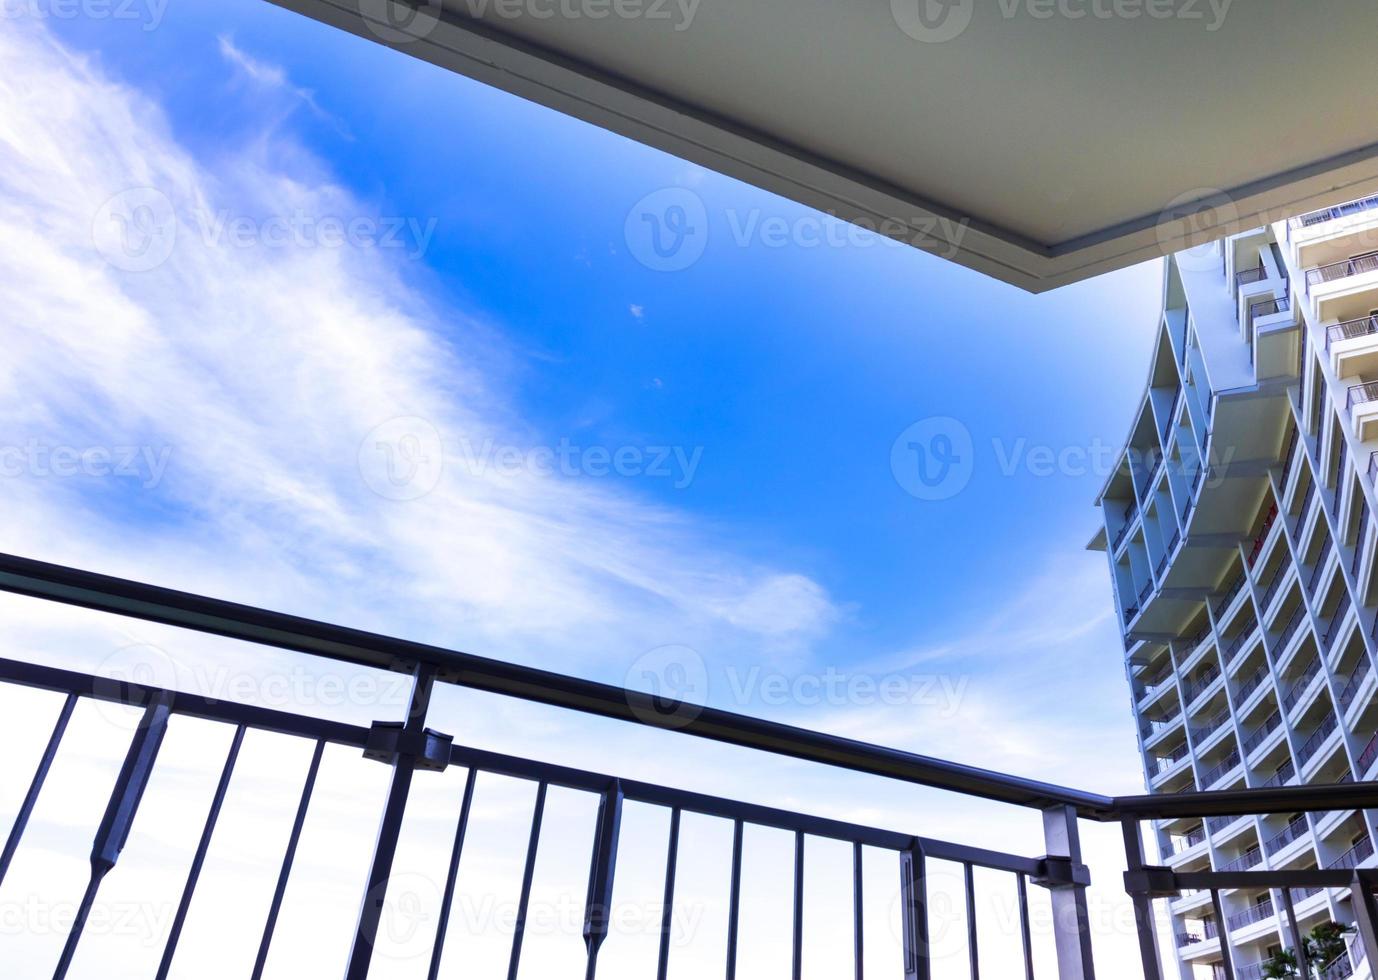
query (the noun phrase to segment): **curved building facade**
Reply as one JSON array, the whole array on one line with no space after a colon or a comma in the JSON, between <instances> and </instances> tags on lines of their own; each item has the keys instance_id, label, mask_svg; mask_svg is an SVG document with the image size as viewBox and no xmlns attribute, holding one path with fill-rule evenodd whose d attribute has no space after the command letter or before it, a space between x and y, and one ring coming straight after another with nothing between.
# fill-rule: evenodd
<instances>
[{"instance_id":1,"label":"curved building facade","mask_svg":"<svg viewBox=\"0 0 1378 980\"><path fill-rule=\"evenodd\" d=\"M1097 500L1105 522L1090 546L1106 552L1121 626L1146 784L1151 793L1375 779L1378 775L1378 582L1375 578L1375 478L1378 474L1378 197L1289 220L1172 257L1167 264L1163 308L1145 392L1120 460ZM1373 867L1376 812L1162 821L1153 826L1162 861L1180 871ZM1284 912L1289 900L1304 931L1326 922L1353 922L1347 891L1291 889L1287 896L1275 890L1185 894L1167 904L1182 977L1224 978L1227 954L1239 980L1258 980L1273 952L1292 946ZM1324 979L1373 975L1356 946L1324 966Z\"/></svg>"}]
</instances>

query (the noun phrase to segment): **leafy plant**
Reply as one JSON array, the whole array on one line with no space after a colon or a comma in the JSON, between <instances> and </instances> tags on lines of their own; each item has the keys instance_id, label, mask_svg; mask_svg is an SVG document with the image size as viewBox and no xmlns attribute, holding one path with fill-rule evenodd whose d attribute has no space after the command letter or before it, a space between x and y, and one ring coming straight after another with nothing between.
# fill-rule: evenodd
<instances>
[{"instance_id":1,"label":"leafy plant","mask_svg":"<svg viewBox=\"0 0 1378 980\"><path fill-rule=\"evenodd\" d=\"M1346 953L1345 937L1357 931L1354 926L1330 922L1315 926L1303 940L1309 968L1315 976L1319 976L1322 969ZM1285 949L1277 952L1262 964L1262 976L1268 980L1287 980L1301 976L1295 949Z\"/></svg>"}]
</instances>

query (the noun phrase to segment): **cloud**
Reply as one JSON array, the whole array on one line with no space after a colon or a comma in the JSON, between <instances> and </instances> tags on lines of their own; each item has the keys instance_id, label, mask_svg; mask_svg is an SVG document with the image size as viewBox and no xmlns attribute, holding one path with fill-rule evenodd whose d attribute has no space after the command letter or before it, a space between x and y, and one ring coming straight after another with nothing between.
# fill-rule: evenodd
<instances>
[{"instance_id":1,"label":"cloud","mask_svg":"<svg viewBox=\"0 0 1378 980\"><path fill-rule=\"evenodd\" d=\"M6 431L27 433L42 448L134 447L167 465L152 488L54 476L36 465L0 486L10 505L32 519L8 522L6 548L281 607L577 669L619 668L648 646L685 641L728 649L759 640L808 642L837 618L827 591L802 574L741 558L719 532L703 528L670 505L652 503L633 481L468 465L461 447L493 443L528 455L556 444L561 434L537 432L517 416L492 365L491 331L459 311L435 308L406 282L404 257L380 247L271 238L274 217L285 215L307 227L377 217L336 183L273 166L303 156L257 148L208 168L177 144L156 107L69 54L39 31L22 28L0 40L6 71L0 159L0 254L10 271L0 292L9 309L0 417ZM424 444L435 466L433 487L379 485L378 466L406 464L408 451ZM283 73L250 58L222 36L225 57L263 84L288 86ZM129 272L126 249L149 255L141 236L170 242L164 261ZM121 546L131 520L139 525L140 548ZM216 229L248 229L242 241Z\"/></svg>"},{"instance_id":2,"label":"cloud","mask_svg":"<svg viewBox=\"0 0 1378 980\"><path fill-rule=\"evenodd\" d=\"M644 306L637 304L631 304L629 307L629 311L633 317L638 320L644 319Z\"/></svg>"},{"instance_id":3,"label":"cloud","mask_svg":"<svg viewBox=\"0 0 1378 980\"><path fill-rule=\"evenodd\" d=\"M293 84L285 70L280 66L258 59L237 46L229 34L220 34L217 39L219 52L224 59L244 76L261 87L285 93L309 108L315 116L332 124L341 135L349 137L348 131L342 121L319 105L313 91Z\"/></svg>"}]
</instances>

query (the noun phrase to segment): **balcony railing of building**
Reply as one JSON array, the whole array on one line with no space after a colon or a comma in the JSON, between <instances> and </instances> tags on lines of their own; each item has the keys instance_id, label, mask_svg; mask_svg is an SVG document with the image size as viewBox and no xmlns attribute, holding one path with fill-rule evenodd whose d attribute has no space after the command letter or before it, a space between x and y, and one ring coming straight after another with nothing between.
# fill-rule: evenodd
<instances>
[{"instance_id":1,"label":"balcony railing of building","mask_svg":"<svg viewBox=\"0 0 1378 980\"><path fill-rule=\"evenodd\" d=\"M445 928L458 897L457 877L477 774L498 774L534 786L519 902L510 939L508 976L518 976L538 850L553 821L542 822L549 789L580 792L599 805L591 834L583 931L587 978L596 978L599 953L609 936L625 802L658 808L668 815L665 873L667 905L673 905L675 868L698 857L678 833L682 815L715 817L731 824L733 841L728 895L728 976L750 931L738 930L745 828L773 828L794 838L791 951L795 978L803 972L807 838L849 843L853 858L855 956L861 975L865 848L890 854L900 895L902 973L911 980L929 980L933 963L928 896L929 861L961 865L967 888L968 965L976 976L981 923L974 913L974 868L999 873L1016 886L1019 925L1007 933L1014 955L1026 957L1023 976L1034 976L1027 894L1029 885L1048 890L1058 980L1093 980L1092 925L1079 834L1080 820L1120 823L1126 850L1125 888L1133 900L1144 980L1162 980L1151 902L1193 888L1209 890L1217 918L1223 889L1352 888L1362 943L1378 952L1377 878L1356 851L1347 870L1192 872L1145 865L1142 822L1356 809L1378 805L1373 785L1313 785L1198 793L1112 797L1049 784L498 660L1 554L0 590L334 662L401 673L410 679L410 702L401 721L378 721L367 727L20 661L0 659L0 683L58 693L63 705L28 783L0 855L0 881L18 850L30 851L24 834L57 758L71 755L67 726L78 703L109 702L136 708L141 721L129 740L90 851L89 878L80 904L62 924L62 950L52 976L64 980L105 882L125 874L119 858L137 815L158 803L143 791L163 768L159 748L181 737L172 717L196 718L234 733L217 788L200 822L199 845L168 908L175 909L161 946L160 976L195 952L177 947L189 907L210 884L200 884L201 863L212 843L222 808L233 807L224 790L242 774L237 750L247 731L304 739L313 749L278 878L278 896L292 882L297 846L313 833L306 816L326 745L348 747L389 770L383 798L351 800L355 808L376 809L380 820L372 851L332 855L337 869L358 861L363 896L344 970L346 980L367 980L392 878L413 785L453 766L467 770L464 799L452 817L456 830L429 950L432 977L445 948ZM1024 808L1042 817L1045 854L1028 857L776 808L471 748L432 728L430 704L435 685L451 685L796 760ZM665 910L659 935L661 978L670 955L671 908ZM280 903L267 910L261 952L272 946Z\"/></svg>"},{"instance_id":2,"label":"balcony railing of building","mask_svg":"<svg viewBox=\"0 0 1378 980\"><path fill-rule=\"evenodd\" d=\"M1368 254L1306 270L1306 280L1308 288L1318 285L1371 272L1378 271L1378 254Z\"/></svg>"},{"instance_id":3,"label":"balcony railing of building","mask_svg":"<svg viewBox=\"0 0 1378 980\"><path fill-rule=\"evenodd\" d=\"M1287 713L1292 710L1317 676L1320 668L1319 660L1312 660L1309 664L1290 684L1283 697L1283 708Z\"/></svg>"},{"instance_id":4,"label":"balcony railing of building","mask_svg":"<svg viewBox=\"0 0 1378 980\"><path fill-rule=\"evenodd\" d=\"M1227 917L1227 925L1233 930L1270 918L1274 915L1274 909L1270 898L1265 898L1257 903Z\"/></svg>"},{"instance_id":5,"label":"balcony railing of building","mask_svg":"<svg viewBox=\"0 0 1378 980\"><path fill-rule=\"evenodd\" d=\"M1266 612L1286 576L1286 565L1280 561L1260 600L1259 611Z\"/></svg>"},{"instance_id":6,"label":"balcony railing of building","mask_svg":"<svg viewBox=\"0 0 1378 980\"><path fill-rule=\"evenodd\" d=\"M1183 685L1184 700L1189 704L1214 683L1221 675L1220 669L1213 662L1196 678L1185 681Z\"/></svg>"},{"instance_id":7,"label":"balcony railing of building","mask_svg":"<svg viewBox=\"0 0 1378 980\"><path fill-rule=\"evenodd\" d=\"M1289 759L1271 776L1261 782L1260 786L1264 788L1275 787L1284 787L1295 775L1295 768Z\"/></svg>"},{"instance_id":8,"label":"balcony railing of building","mask_svg":"<svg viewBox=\"0 0 1378 980\"><path fill-rule=\"evenodd\" d=\"M1145 605L1152 593L1154 586L1151 581L1146 583L1139 592L1138 596L1140 606Z\"/></svg>"},{"instance_id":9,"label":"balcony railing of building","mask_svg":"<svg viewBox=\"0 0 1378 980\"><path fill-rule=\"evenodd\" d=\"M1346 473L1348 444L1341 438L1337 456L1337 461L1334 486L1332 492L1332 508L1338 513L1339 503L1342 495Z\"/></svg>"},{"instance_id":10,"label":"balcony railing of building","mask_svg":"<svg viewBox=\"0 0 1378 980\"><path fill-rule=\"evenodd\" d=\"M1356 760L1356 766L1358 773L1358 778L1362 779L1378 758L1378 733L1374 734Z\"/></svg>"},{"instance_id":11,"label":"balcony railing of building","mask_svg":"<svg viewBox=\"0 0 1378 980\"><path fill-rule=\"evenodd\" d=\"M1274 523L1278 512L1276 504L1273 504L1265 516L1260 530L1248 556L1247 563L1251 568L1261 552Z\"/></svg>"},{"instance_id":12,"label":"balcony railing of building","mask_svg":"<svg viewBox=\"0 0 1378 980\"><path fill-rule=\"evenodd\" d=\"M1333 544L1332 540L1327 537L1318 555L1316 562L1308 579L1307 589L1308 593L1314 596L1318 582L1323 572Z\"/></svg>"},{"instance_id":13,"label":"balcony railing of building","mask_svg":"<svg viewBox=\"0 0 1378 980\"><path fill-rule=\"evenodd\" d=\"M1121 544L1124 540L1133 526L1138 514L1138 505L1134 502L1127 511L1124 522L1116 534L1112 546L1112 550L1117 552Z\"/></svg>"},{"instance_id":14,"label":"balcony railing of building","mask_svg":"<svg viewBox=\"0 0 1378 980\"><path fill-rule=\"evenodd\" d=\"M1132 621L1139 611L1139 608L1137 604L1131 604L1124 609L1123 614L1123 618L1126 624Z\"/></svg>"},{"instance_id":15,"label":"balcony railing of building","mask_svg":"<svg viewBox=\"0 0 1378 980\"><path fill-rule=\"evenodd\" d=\"M1290 311L1291 307L1290 300L1286 294L1257 302L1250 305L1249 314L1251 323L1260 317L1273 315Z\"/></svg>"},{"instance_id":16,"label":"balcony railing of building","mask_svg":"<svg viewBox=\"0 0 1378 980\"><path fill-rule=\"evenodd\" d=\"M1328 651L1337 637L1345 617L1352 606L1352 599L1346 590L1341 596L1336 608L1327 625L1322 642L1324 648Z\"/></svg>"},{"instance_id":17,"label":"balcony railing of building","mask_svg":"<svg viewBox=\"0 0 1378 980\"><path fill-rule=\"evenodd\" d=\"M1275 710L1244 740L1243 749L1246 755L1250 753L1265 741L1272 733L1278 729L1281 723L1281 714Z\"/></svg>"},{"instance_id":18,"label":"balcony railing of building","mask_svg":"<svg viewBox=\"0 0 1378 980\"><path fill-rule=\"evenodd\" d=\"M1184 744L1166 756L1157 757L1156 768L1157 775L1161 775L1171 770L1189 755L1189 748Z\"/></svg>"},{"instance_id":19,"label":"balcony railing of building","mask_svg":"<svg viewBox=\"0 0 1378 980\"><path fill-rule=\"evenodd\" d=\"M1264 852L1271 857L1309 832L1309 826L1305 817L1298 817L1290 822L1278 833L1264 842Z\"/></svg>"},{"instance_id":20,"label":"balcony railing of building","mask_svg":"<svg viewBox=\"0 0 1378 980\"><path fill-rule=\"evenodd\" d=\"M1292 637L1296 634L1302 623L1306 612L1304 605L1299 601L1294 608L1293 612L1281 631L1276 648L1279 654L1286 649Z\"/></svg>"},{"instance_id":21,"label":"balcony railing of building","mask_svg":"<svg viewBox=\"0 0 1378 980\"><path fill-rule=\"evenodd\" d=\"M1233 859L1220 865L1217 870L1224 873L1247 870L1257 866L1263 862L1263 854L1260 847L1253 845L1246 849L1244 853Z\"/></svg>"},{"instance_id":22,"label":"balcony railing of building","mask_svg":"<svg viewBox=\"0 0 1378 980\"><path fill-rule=\"evenodd\" d=\"M1326 328L1326 346L1327 352L1332 343L1361 337L1378 333L1378 316L1372 315L1336 324Z\"/></svg>"},{"instance_id":23,"label":"balcony railing of building","mask_svg":"<svg viewBox=\"0 0 1378 980\"><path fill-rule=\"evenodd\" d=\"M1355 523L1356 531L1354 553L1351 563L1351 574L1357 579L1364 552L1366 541L1370 512L1367 498L1361 491L1358 495L1360 499L1360 506Z\"/></svg>"},{"instance_id":24,"label":"balcony railing of building","mask_svg":"<svg viewBox=\"0 0 1378 980\"><path fill-rule=\"evenodd\" d=\"M1141 736L1146 740L1176 725L1181 720L1182 712L1180 705L1176 705L1169 715L1161 719L1150 719L1140 727Z\"/></svg>"},{"instance_id":25,"label":"balcony railing of building","mask_svg":"<svg viewBox=\"0 0 1378 980\"><path fill-rule=\"evenodd\" d=\"M1353 385L1348 389L1346 399L1346 407L1351 413L1356 406L1378 400L1378 382L1364 382Z\"/></svg>"},{"instance_id":26,"label":"balcony railing of building","mask_svg":"<svg viewBox=\"0 0 1378 980\"><path fill-rule=\"evenodd\" d=\"M1268 676L1267 668L1261 668L1240 684L1237 690L1235 699L1237 704L1244 704L1249 698L1264 682Z\"/></svg>"},{"instance_id":27,"label":"balcony railing of building","mask_svg":"<svg viewBox=\"0 0 1378 980\"><path fill-rule=\"evenodd\" d=\"M1378 195L1358 200L1334 207L1322 209L1304 214L1291 220L1290 224L1297 228L1307 228L1367 211L1378 209Z\"/></svg>"},{"instance_id":28,"label":"balcony railing of building","mask_svg":"<svg viewBox=\"0 0 1378 980\"><path fill-rule=\"evenodd\" d=\"M1189 727L1189 734L1192 741L1198 743L1203 742L1219 731L1224 724L1229 721L1230 715L1228 706L1219 711L1200 726Z\"/></svg>"},{"instance_id":29,"label":"balcony railing of building","mask_svg":"<svg viewBox=\"0 0 1378 980\"><path fill-rule=\"evenodd\" d=\"M1212 785L1241 764L1241 758L1237 749L1231 751L1225 758L1201 774L1199 789L1208 790Z\"/></svg>"},{"instance_id":30,"label":"balcony railing of building","mask_svg":"<svg viewBox=\"0 0 1378 980\"><path fill-rule=\"evenodd\" d=\"M1205 820L1205 825L1208 831L1213 835L1217 835L1239 821L1246 818L1240 815L1228 815L1224 816L1210 817Z\"/></svg>"},{"instance_id":31,"label":"balcony railing of building","mask_svg":"<svg viewBox=\"0 0 1378 980\"><path fill-rule=\"evenodd\" d=\"M1241 571L1237 577L1231 582L1215 606L1215 613L1218 619L1241 592L1246 580L1245 572Z\"/></svg>"},{"instance_id":32,"label":"balcony railing of building","mask_svg":"<svg viewBox=\"0 0 1378 980\"><path fill-rule=\"evenodd\" d=\"M1342 711L1347 711L1352 705L1357 697L1359 691L1371 672L1371 668L1365 664L1356 668L1339 693L1339 703Z\"/></svg>"},{"instance_id":33,"label":"balcony railing of building","mask_svg":"<svg viewBox=\"0 0 1378 980\"><path fill-rule=\"evenodd\" d=\"M1365 835L1347 851L1331 862L1326 866L1331 870L1352 870L1373 856L1374 850L1372 839Z\"/></svg>"},{"instance_id":34,"label":"balcony railing of building","mask_svg":"<svg viewBox=\"0 0 1378 980\"><path fill-rule=\"evenodd\" d=\"M1198 826L1181 835L1174 840L1173 854L1181 854L1203 843L1206 839L1206 831L1202 826Z\"/></svg>"},{"instance_id":35,"label":"balcony railing of building","mask_svg":"<svg viewBox=\"0 0 1378 980\"><path fill-rule=\"evenodd\" d=\"M1238 296L1239 291L1242 286L1262 281L1268 279L1268 272L1260 257L1259 264L1255 267L1249 268L1236 272L1234 279L1234 287L1235 295Z\"/></svg>"},{"instance_id":36,"label":"balcony railing of building","mask_svg":"<svg viewBox=\"0 0 1378 980\"><path fill-rule=\"evenodd\" d=\"M1324 716L1316 728L1298 750L1298 756L1300 763L1304 765L1311 761L1324 743L1336 730L1338 723L1334 716L1329 714Z\"/></svg>"}]
</instances>

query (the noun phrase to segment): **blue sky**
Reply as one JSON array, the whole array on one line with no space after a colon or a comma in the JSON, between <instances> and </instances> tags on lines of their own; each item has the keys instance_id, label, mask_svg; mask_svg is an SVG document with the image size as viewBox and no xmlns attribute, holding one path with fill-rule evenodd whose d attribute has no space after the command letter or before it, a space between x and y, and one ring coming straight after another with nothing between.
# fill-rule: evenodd
<instances>
[{"instance_id":1,"label":"blue sky","mask_svg":"<svg viewBox=\"0 0 1378 980\"><path fill-rule=\"evenodd\" d=\"M1143 382L1162 273L1155 263L1035 298L912 249L872 239L812 247L812 232L843 231L809 209L254 0L170 5L157 21L41 18L7 23L0 156L0 255L7 263L3 421L12 466L0 484L9 513L0 548L628 684L688 657L713 703L918 751L1114 793L1141 786L1103 555L1085 553L1103 470L1083 462L1120 442ZM450 726L461 737L560 761L617 760L621 772L894 826L923 794L784 764L753 770L739 754L457 695ZM97 670L152 645L167 649L181 684L229 661L266 677L281 661L131 623L112 628L23 600L4 600L25 654ZM646 196L668 190L705 208L703 257L679 272L647 268L626 230ZM102 252L112 215L150 187L172 208L178 239L157 266L134 271ZM402 222L402 247L268 247L265 230L278 215ZM962 484L939 501L916 496L905 447L934 426L970 440ZM907 683L907 702L776 696L763 677L794 683L836 676ZM137 449L128 472L57 473L25 449ZM947 800L931 812L935 827L994 845L1009 842L996 816ZM422 485L390 486L380 446L407 464L422 447ZM501 463L501 457L574 450L574 473ZM739 229L769 221L793 229L782 245ZM632 452L621 474L603 475L598 450ZM327 706L366 721L377 705ZM1034 450L1072 461L1045 471ZM670 474L646 471L663 454Z\"/></svg>"}]
</instances>

